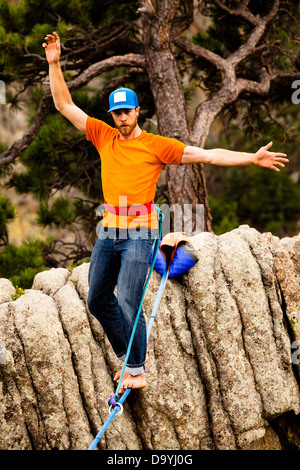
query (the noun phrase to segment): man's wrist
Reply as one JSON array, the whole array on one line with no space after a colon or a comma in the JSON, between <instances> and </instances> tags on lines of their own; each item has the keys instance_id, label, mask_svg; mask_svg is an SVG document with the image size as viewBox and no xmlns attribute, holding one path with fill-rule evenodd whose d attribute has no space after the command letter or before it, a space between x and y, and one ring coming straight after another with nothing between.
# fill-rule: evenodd
<instances>
[{"instance_id":1,"label":"man's wrist","mask_svg":"<svg viewBox=\"0 0 300 470\"><path fill-rule=\"evenodd\" d=\"M60 64L59 59L58 61L52 62L49 63L49 67L56 68L56 67L60 68Z\"/></svg>"},{"instance_id":2,"label":"man's wrist","mask_svg":"<svg viewBox=\"0 0 300 470\"><path fill-rule=\"evenodd\" d=\"M251 163L255 165L257 165L257 157L256 153L252 153L254 154L251 154Z\"/></svg>"}]
</instances>

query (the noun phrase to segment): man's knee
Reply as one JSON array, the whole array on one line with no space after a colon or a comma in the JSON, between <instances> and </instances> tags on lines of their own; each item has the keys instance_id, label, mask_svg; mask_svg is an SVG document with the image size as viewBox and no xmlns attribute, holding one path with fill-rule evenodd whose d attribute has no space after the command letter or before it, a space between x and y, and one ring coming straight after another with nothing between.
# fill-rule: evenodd
<instances>
[{"instance_id":1,"label":"man's knee","mask_svg":"<svg viewBox=\"0 0 300 470\"><path fill-rule=\"evenodd\" d=\"M133 327L138 310L139 310L140 302L138 302L134 295L132 296L127 292L123 293L123 292L118 294L118 302L119 306L125 317L128 323L129 327ZM142 308L141 310L140 321L142 321L143 312Z\"/></svg>"},{"instance_id":2,"label":"man's knee","mask_svg":"<svg viewBox=\"0 0 300 470\"><path fill-rule=\"evenodd\" d=\"M94 314L98 314L98 316L100 312L105 310L105 300L103 296L96 295L98 296L93 295L91 291L89 291L87 298L87 305L90 312L94 315Z\"/></svg>"}]
</instances>

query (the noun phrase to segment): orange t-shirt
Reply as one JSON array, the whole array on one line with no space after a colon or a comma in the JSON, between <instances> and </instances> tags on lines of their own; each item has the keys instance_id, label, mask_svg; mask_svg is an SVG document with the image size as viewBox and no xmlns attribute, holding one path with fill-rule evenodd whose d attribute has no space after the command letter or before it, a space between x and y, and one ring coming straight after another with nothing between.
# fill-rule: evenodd
<instances>
[{"instance_id":1,"label":"orange t-shirt","mask_svg":"<svg viewBox=\"0 0 300 470\"><path fill-rule=\"evenodd\" d=\"M118 207L147 204L154 199L157 181L161 171L166 164L173 164L180 165L183 150L187 145L174 139L151 134L144 131L136 138L128 140L121 140L117 129L113 128L102 121L88 116L86 126L86 138L94 144L100 154L101 162L101 174L104 199L110 205ZM105 211L102 223L106 227L134 228L138 226L157 228L157 222L156 211L154 210L149 214L145 214L134 216L112 214L111 212Z\"/></svg>"}]
</instances>

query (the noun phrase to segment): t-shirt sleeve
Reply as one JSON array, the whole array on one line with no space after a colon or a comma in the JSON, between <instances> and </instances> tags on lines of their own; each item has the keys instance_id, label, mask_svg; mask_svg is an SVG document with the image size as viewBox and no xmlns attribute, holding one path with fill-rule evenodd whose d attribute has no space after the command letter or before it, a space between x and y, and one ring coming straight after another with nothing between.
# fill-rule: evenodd
<instances>
[{"instance_id":1,"label":"t-shirt sleeve","mask_svg":"<svg viewBox=\"0 0 300 470\"><path fill-rule=\"evenodd\" d=\"M104 146L114 133L114 129L110 126L104 122L95 118L88 116L86 124L86 139L92 142L99 151Z\"/></svg>"},{"instance_id":2,"label":"t-shirt sleeve","mask_svg":"<svg viewBox=\"0 0 300 470\"><path fill-rule=\"evenodd\" d=\"M183 151L187 145L179 141L174 139L156 135L154 137L155 143L154 145L155 149L155 153L158 159L164 164L171 164L180 165Z\"/></svg>"}]
</instances>

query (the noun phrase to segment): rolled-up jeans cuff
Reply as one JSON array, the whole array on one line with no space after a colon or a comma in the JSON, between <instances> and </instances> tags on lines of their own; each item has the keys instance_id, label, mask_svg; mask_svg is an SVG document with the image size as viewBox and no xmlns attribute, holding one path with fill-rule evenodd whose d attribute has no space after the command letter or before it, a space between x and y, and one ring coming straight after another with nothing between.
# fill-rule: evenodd
<instances>
[{"instance_id":1,"label":"rolled-up jeans cuff","mask_svg":"<svg viewBox=\"0 0 300 470\"><path fill-rule=\"evenodd\" d=\"M132 367L126 366L125 371L129 373L130 375L135 376L139 375L144 374L145 370L145 366L143 364L142 366L136 367Z\"/></svg>"},{"instance_id":2,"label":"rolled-up jeans cuff","mask_svg":"<svg viewBox=\"0 0 300 470\"><path fill-rule=\"evenodd\" d=\"M125 371L129 373L130 375L135 376L142 374L145 372L145 364L140 364L142 365L134 366L126 366ZM123 364L126 357L126 355L124 354L120 356L118 356L118 360L119 359Z\"/></svg>"},{"instance_id":3,"label":"rolled-up jeans cuff","mask_svg":"<svg viewBox=\"0 0 300 470\"><path fill-rule=\"evenodd\" d=\"M124 363L126 355L127 354L122 354L124 355L118 356L118 358L120 361L120 362Z\"/></svg>"}]
</instances>

